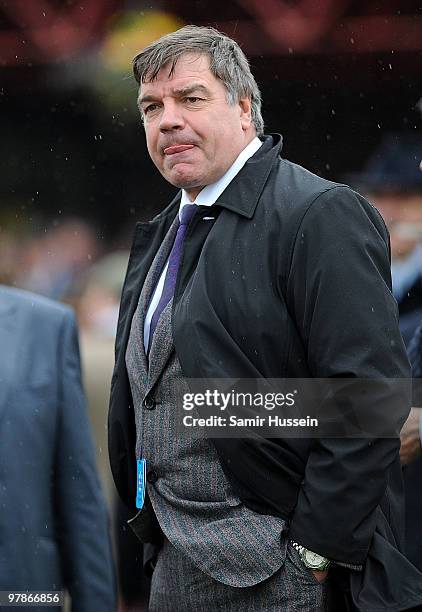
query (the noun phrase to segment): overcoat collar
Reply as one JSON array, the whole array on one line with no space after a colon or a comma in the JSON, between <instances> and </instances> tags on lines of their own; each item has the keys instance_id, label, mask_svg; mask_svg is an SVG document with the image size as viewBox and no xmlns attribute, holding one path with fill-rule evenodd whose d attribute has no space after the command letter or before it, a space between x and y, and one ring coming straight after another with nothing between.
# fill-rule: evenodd
<instances>
[{"instance_id":1,"label":"overcoat collar","mask_svg":"<svg viewBox=\"0 0 422 612\"><path fill-rule=\"evenodd\" d=\"M282 146L282 137L278 134L273 134L263 138L264 143L260 149L250 158L221 195L215 204L250 219L253 217L258 202L275 160L280 154Z\"/></svg>"}]
</instances>

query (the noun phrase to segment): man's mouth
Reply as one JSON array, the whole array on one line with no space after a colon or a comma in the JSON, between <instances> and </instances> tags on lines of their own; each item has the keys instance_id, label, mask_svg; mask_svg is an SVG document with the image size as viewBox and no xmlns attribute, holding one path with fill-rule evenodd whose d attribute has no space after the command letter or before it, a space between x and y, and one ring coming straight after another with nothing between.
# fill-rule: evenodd
<instances>
[{"instance_id":1,"label":"man's mouth","mask_svg":"<svg viewBox=\"0 0 422 612\"><path fill-rule=\"evenodd\" d=\"M182 145L173 145L166 148L163 151L165 155L172 155L178 153L180 153L191 149L196 145L190 144L184 144Z\"/></svg>"}]
</instances>

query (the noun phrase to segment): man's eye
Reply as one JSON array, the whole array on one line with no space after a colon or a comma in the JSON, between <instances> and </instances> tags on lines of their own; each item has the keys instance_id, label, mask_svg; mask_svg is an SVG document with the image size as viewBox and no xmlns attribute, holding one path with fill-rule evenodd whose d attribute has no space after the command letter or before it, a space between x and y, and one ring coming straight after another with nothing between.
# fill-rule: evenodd
<instances>
[{"instance_id":1,"label":"man's eye","mask_svg":"<svg viewBox=\"0 0 422 612\"><path fill-rule=\"evenodd\" d=\"M202 100L203 99L198 97L192 96L188 96L190 97L186 97L185 99L188 103L193 104L197 102Z\"/></svg>"},{"instance_id":2,"label":"man's eye","mask_svg":"<svg viewBox=\"0 0 422 612\"><path fill-rule=\"evenodd\" d=\"M151 104L147 106L143 109L144 116L145 115L146 115L151 112L152 112L158 108L158 105L156 104Z\"/></svg>"}]
</instances>

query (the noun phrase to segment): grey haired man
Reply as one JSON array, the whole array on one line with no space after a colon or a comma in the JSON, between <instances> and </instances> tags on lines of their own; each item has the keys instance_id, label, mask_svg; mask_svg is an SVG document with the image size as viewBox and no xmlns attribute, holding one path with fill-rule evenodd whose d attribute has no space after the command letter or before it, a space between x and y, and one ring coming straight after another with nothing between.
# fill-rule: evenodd
<instances>
[{"instance_id":1,"label":"grey haired man","mask_svg":"<svg viewBox=\"0 0 422 612\"><path fill-rule=\"evenodd\" d=\"M129 523L143 542L155 544L150 611L268 611L313 612L327 610L329 598L340 597L332 609L402 609L422 602L420 576L401 554L400 520L391 513L399 507L400 469L398 440L267 439L258 435L247 439L208 439L202 435L179 436L177 426L181 393L189 391L188 379L339 377L408 377L409 368L397 324L395 305L389 287L388 235L380 216L368 202L345 186L328 182L281 158L281 136L264 136L260 93L243 52L233 40L211 28L187 26L154 42L133 59L149 155L166 180L182 191L152 222L138 224L122 296L109 417L110 458L117 489L134 515ZM410 408L406 397L397 406L399 420L404 421ZM393 574L398 586L385 589L385 576ZM334 594L339 583L345 584L341 594ZM371 411L370 404L355 409ZM373 310L367 316L369 299Z\"/></svg>"}]
</instances>

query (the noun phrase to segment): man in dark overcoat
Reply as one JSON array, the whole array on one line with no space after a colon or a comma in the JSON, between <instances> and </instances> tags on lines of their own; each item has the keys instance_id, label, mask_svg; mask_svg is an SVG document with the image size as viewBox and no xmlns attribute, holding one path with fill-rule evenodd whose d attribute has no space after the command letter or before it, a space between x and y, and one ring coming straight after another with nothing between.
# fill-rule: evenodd
<instances>
[{"instance_id":1,"label":"man in dark overcoat","mask_svg":"<svg viewBox=\"0 0 422 612\"><path fill-rule=\"evenodd\" d=\"M110 458L116 486L134 517L128 522L145 545L145 564L152 572L150 611L253 610L303 612L323 610L404 610L422 603L422 577L403 556L399 437L358 437L270 438L258 435L245 438L180 435L181 397L189 392L191 379L408 379L409 367L398 326L397 307L391 292L388 233L378 212L362 197L345 186L327 181L281 157L281 136L264 136L260 93L243 52L233 40L211 28L187 26L152 43L133 60L149 155L165 179L182 190L154 220L137 225L121 302L109 417ZM368 416L380 408L370 393L357 401L353 394L347 400L355 414ZM410 398L404 391L395 402L394 417L400 427L409 412Z\"/></svg>"}]
</instances>

